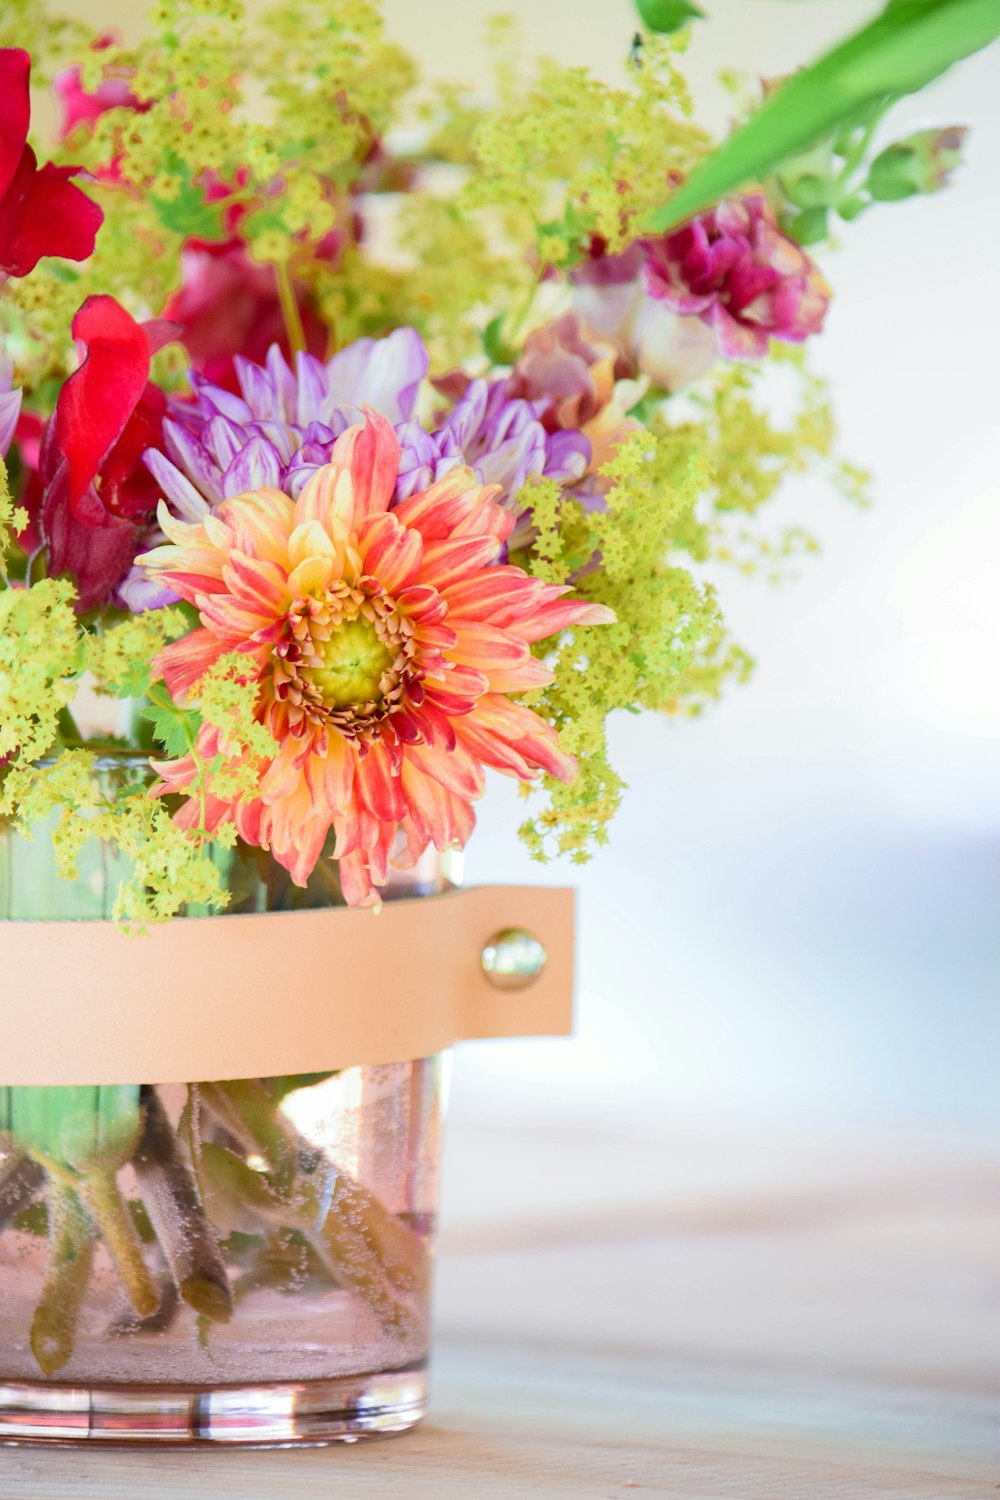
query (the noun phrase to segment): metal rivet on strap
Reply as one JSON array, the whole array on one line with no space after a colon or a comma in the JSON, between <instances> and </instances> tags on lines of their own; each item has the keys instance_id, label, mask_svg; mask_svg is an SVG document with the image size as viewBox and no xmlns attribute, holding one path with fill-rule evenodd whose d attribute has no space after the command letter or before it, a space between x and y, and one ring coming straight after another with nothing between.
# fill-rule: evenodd
<instances>
[{"instance_id":1,"label":"metal rivet on strap","mask_svg":"<svg viewBox=\"0 0 1000 1500\"><path fill-rule=\"evenodd\" d=\"M548 954L541 942L529 931L519 928L506 928L495 933L483 947L481 959L482 967L490 983L501 990L519 990L527 987L540 975L547 961Z\"/></svg>"}]
</instances>

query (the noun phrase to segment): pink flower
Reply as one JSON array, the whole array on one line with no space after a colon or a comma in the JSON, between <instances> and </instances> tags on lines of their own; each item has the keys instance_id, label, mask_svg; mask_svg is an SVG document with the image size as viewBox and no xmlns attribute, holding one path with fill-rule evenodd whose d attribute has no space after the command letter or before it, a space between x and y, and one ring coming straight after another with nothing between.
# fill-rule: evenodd
<instances>
[{"instance_id":1,"label":"pink flower","mask_svg":"<svg viewBox=\"0 0 1000 1500\"><path fill-rule=\"evenodd\" d=\"M615 400L615 377L631 373L631 368L615 345L587 335L578 316L573 311L534 331L526 338L524 352L514 366L506 389L509 397L531 400L547 431L581 430L592 448L587 472L595 471L611 457L618 439L639 425L628 419Z\"/></svg>"},{"instance_id":2,"label":"pink flower","mask_svg":"<svg viewBox=\"0 0 1000 1500\"><path fill-rule=\"evenodd\" d=\"M365 424L349 428L337 441L329 464L317 470L295 501L277 489L258 489L226 501L201 523L183 524L161 506L160 522L170 542L142 559L161 581L199 609L201 627L161 652L155 664L175 698L196 695L198 682L223 654L243 652L247 679L258 686L257 715L277 742L277 751L257 764L253 794L215 795L209 769L203 808L209 829L232 821L246 842L270 849L298 883L305 884L333 828L342 887L350 904L376 904L398 830L405 836L408 859L417 860L427 847L464 846L474 824L472 804L483 792L485 766L528 781L542 771L569 781L577 769L547 722L510 696L544 686L553 676L530 645L573 625L602 623L615 618L605 607L563 597L567 591L495 561L516 520L467 467L455 467L442 479L389 508L399 475L400 443L385 417L370 411ZM192 792L197 763L189 756L159 769L159 793ZM196 748L208 768L227 747L218 730L204 725ZM177 816L189 828L201 818L202 798L193 794Z\"/></svg>"},{"instance_id":3,"label":"pink flower","mask_svg":"<svg viewBox=\"0 0 1000 1500\"><path fill-rule=\"evenodd\" d=\"M53 88L61 109L61 116L57 128L58 139L64 142L80 124L92 125L111 109L124 108L141 113L147 112L151 104L139 100L133 93L126 77L113 75L104 77L93 92L84 87L82 66L75 64L53 77ZM115 40L113 33L105 33L94 41L91 50L99 52L108 48Z\"/></svg>"},{"instance_id":4,"label":"pink flower","mask_svg":"<svg viewBox=\"0 0 1000 1500\"><path fill-rule=\"evenodd\" d=\"M798 343L820 330L831 294L817 267L804 250L782 232L764 195L758 192L721 203L666 236L639 241L646 258L643 274L647 292L679 315L695 315L714 330L720 353L732 359L765 357L770 338Z\"/></svg>"},{"instance_id":5,"label":"pink flower","mask_svg":"<svg viewBox=\"0 0 1000 1500\"><path fill-rule=\"evenodd\" d=\"M103 210L70 180L80 168L47 163L39 169L34 152L27 142L30 117L29 85L31 64L29 54L20 48L0 49L0 275L26 277L44 256L57 256L81 262L93 252L97 231L103 220Z\"/></svg>"},{"instance_id":6,"label":"pink flower","mask_svg":"<svg viewBox=\"0 0 1000 1500\"><path fill-rule=\"evenodd\" d=\"M603 242L596 241L589 259L571 271L573 306L584 324L597 337L612 342L631 371L637 371L668 391L676 391L702 376L718 358L714 332L696 316L680 316L647 292L643 279L644 256L640 245L634 241L623 253L605 254Z\"/></svg>"}]
</instances>

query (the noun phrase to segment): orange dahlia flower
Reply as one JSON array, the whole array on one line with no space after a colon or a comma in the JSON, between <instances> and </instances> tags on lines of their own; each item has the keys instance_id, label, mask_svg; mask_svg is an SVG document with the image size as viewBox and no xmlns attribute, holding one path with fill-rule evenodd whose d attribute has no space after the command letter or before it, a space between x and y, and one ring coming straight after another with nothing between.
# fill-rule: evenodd
<instances>
[{"instance_id":1,"label":"orange dahlia flower","mask_svg":"<svg viewBox=\"0 0 1000 1500\"><path fill-rule=\"evenodd\" d=\"M541 770L569 781L577 768L548 723L509 696L549 684L552 672L531 653L530 645L573 625L605 623L615 618L606 607L562 597L568 590L533 579L516 567L495 562L516 520L468 468L456 468L428 489L390 508L401 450L390 423L374 412L346 432L296 501L274 489L258 489L230 499L196 525L179 522L161 505L160 523L170 542L144 557L145 565L200 612L201 626L160 653L154 667L177 699L195 695L199 681L222 655L243 652L259 691L257 714L277 742L276 753L260 762L255 793L228 798L213 795L210 774L203 808L209 829L232 819L244 840L267 849L304 885L333 828L344 894L350 904L375 904L399 830L405 835L404 859L417 859L427 847L463 846L475 823L471 804L483 793L485 766L528 780ZM191 756L159 767L159 793L191 790L198 768ZM209 765L224 746L218 730L206 724L199 733L199 759ZM201 820L202 800L191 797L178 815L189 827Z\"/></svg>"}]
</instances>

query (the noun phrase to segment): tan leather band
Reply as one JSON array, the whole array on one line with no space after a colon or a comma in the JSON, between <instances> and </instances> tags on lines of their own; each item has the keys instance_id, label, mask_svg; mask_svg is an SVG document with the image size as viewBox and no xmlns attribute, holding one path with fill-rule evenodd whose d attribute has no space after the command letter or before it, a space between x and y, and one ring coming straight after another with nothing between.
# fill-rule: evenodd
<instances>
[{"instance_id":1,"label":"tan leather band","mask_svg":"<svg viewBox=\"0 0 1000 1500\"><path fill-rule=\"evenodd\" d=\"M574 892L566 888L482 887L387 903L380 912L343 909L179 919L139 936L125 936L113 923L100 921L0 921L0 1085L80 1085L209 1081L331 1070L362 1063L386 1063L430 1055L461 1039L569 1034L572 1022ZM543 971L523 991L497 990L484 975L482 948L499 929L524 927L539 939L549 955Z\"/></svg>"}]
</instances>

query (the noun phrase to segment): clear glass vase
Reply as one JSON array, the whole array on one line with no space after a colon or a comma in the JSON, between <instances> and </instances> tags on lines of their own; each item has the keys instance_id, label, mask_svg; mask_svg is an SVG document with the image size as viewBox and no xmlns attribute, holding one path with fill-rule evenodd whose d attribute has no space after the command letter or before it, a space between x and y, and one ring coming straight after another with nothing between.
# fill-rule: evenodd
<instances>
[{"instance_id":1,"label":"clear glass vase","mask_svg":"<svg viewBox=\"0 0 1000 1500\"><path fill-rule=\"evenodd\" d=\"M297 1444L399 1432L419 1421L426 1411L430 1280L445 1069L443 1058L426 1058L389 1065L351 1067L335 1073L190 1084L0 1089L0 1441ZM46 918L108 918L120 874L100 845L86 850L75 882L57 877L47 836L28 840L0 831L0 919L37 920L42 943ZM340 903L334 864L324 861L305 892L262 852L241 847L222 856L235 913ZM438 860L392 880L386 896L434 894L446 886Z\"/></svg>"}]
</instances>

